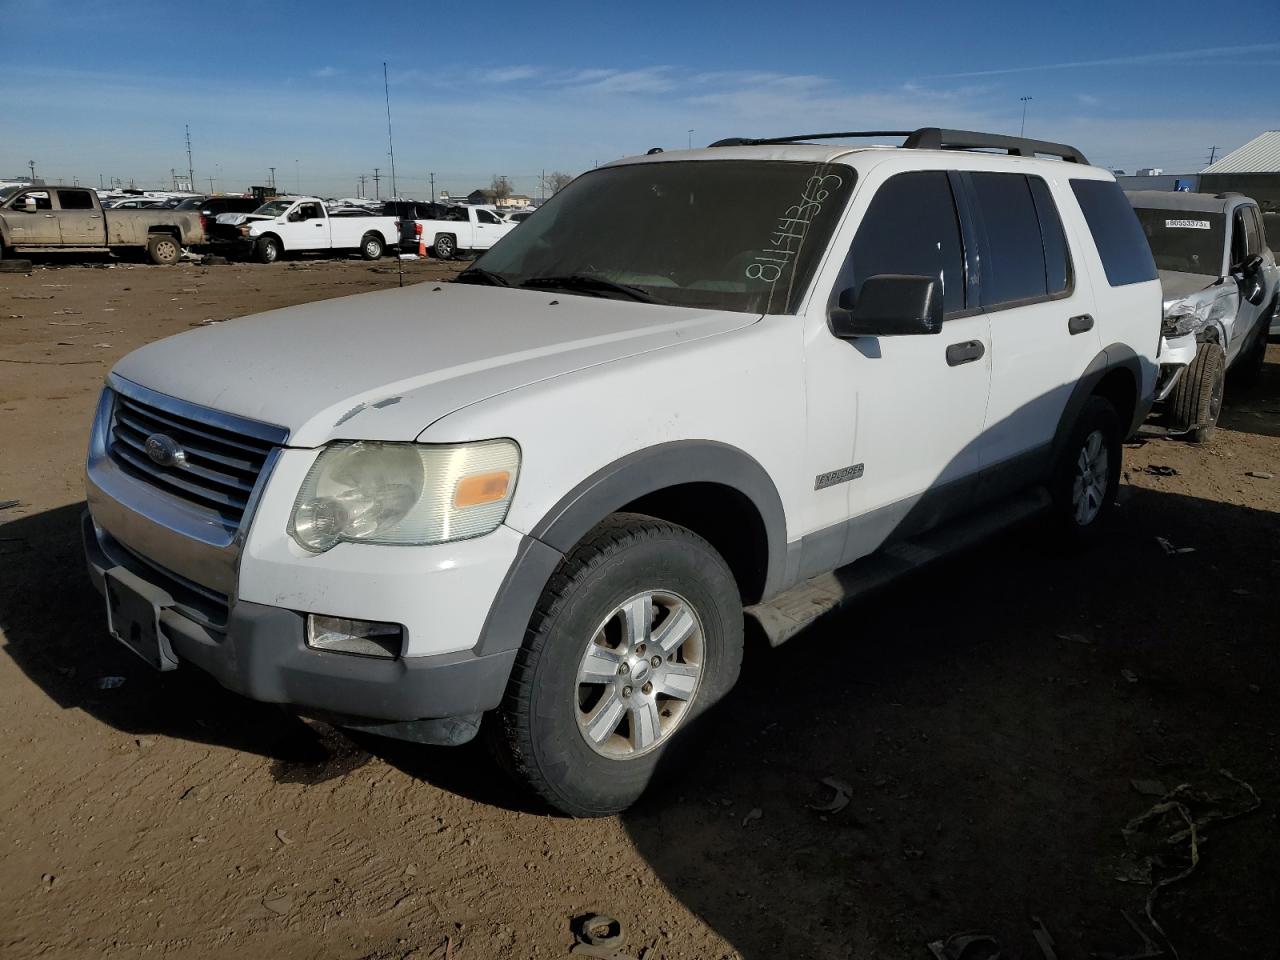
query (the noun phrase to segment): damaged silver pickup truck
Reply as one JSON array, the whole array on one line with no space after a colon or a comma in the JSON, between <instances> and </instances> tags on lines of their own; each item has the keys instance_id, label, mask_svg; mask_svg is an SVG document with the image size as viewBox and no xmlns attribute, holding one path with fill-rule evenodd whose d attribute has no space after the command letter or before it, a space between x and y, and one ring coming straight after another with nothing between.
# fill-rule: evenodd
<instances>
[{"instance_id":1,"label":"damaged silver pickup truck","mask_svg":"<svg viewBox=\"0 0 1280 960\"><path fill-rule=\"evenodd\" d=\"M1151 246L1163 290L1163 319L1157 399L1161 402L1166 428L1202 444L1213 434L1221 409L1228 370L1234 372L1233 383L1255 376L1263 361L1269 328L1280 306L1280 269L1267 243L1257 202L1236 192L1219 195L1160 191L1132 191L1127 193Z\"/></svg>"}]
</instances>

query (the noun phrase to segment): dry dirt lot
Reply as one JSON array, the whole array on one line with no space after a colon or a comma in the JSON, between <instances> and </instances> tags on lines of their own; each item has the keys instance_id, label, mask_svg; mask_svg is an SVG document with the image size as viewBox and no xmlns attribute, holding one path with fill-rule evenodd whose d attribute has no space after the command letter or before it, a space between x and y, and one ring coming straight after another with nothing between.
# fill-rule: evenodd
<instances>
[{"instance_id":1,"label":"dry dirt lot","mask_svg":"<svg viewBox=\"0 0 1280 960\"><path fill-rule=\"evenodd\" d=\"M0 957L445 958L497 960L568 956L572 916L602 909L628 925L627 954L647 960L927 958L926 941L967 929L993 932L1012 959L1041 960L1030 917L1042 919L1061 960L1143 952L1124 910L1145 930L1142 854L1160 854L1152 880L1178 873L1177 848L1127 851L1122 827L1183 783L1149 833L1170 836L1192 819L1244 811L1257 791L1260 809L1197 829L1198 867L1160 892L1153 911L1184 959L1247 960L1276 956L1280 902L1280 716L1280 344L1273 344L1260 387L1228 408L1220 434L1206 449L1158 439L1127 449L1123 508L1104 547L1069 553L1031 526L907 582L774 652L752 646L738 691L703 725L700 761L623 818L569 822L529 803L494 772L479 747L429 749L343 733L231 695L191 668L161 677L105 635L102 605L82 571L78 536L83 448L94 398L110 363L133 347L203 322L396 284L392 263L313 262L270 266L66 267L0 277L0 501L19 500L0 515ZM822 777L847 781L851 803L838 814L812 810L832 797ZM441 279L458 265L408 263L408 282ZM1167 554L1156 538L1195 551Z\"/></svg>"}]
</instances>

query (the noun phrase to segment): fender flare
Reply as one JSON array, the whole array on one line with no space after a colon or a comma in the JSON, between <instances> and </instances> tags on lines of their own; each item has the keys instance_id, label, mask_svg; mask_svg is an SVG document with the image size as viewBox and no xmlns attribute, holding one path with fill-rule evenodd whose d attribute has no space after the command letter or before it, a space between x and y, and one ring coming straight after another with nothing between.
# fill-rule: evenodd
<instances>
[{"instance_id":1,"label":"fender flare","mask_svg":"<svg viewBox=\"0 0 1280 960\"><path fill-rule=\"evenodd\" d=\"M1132 423L1124 424L1126 439L1140 426L1150 409L1153 397L1142 395L1142 360L1130 346L1122 343L1113 343L1103 348L1090 362L1077 380L1069 396L1060 418L1054 437L1050 463L1057 464L1063 453L1068 438L1085 404L1094 393L1105 376L1118 369L1124 369L1132 376L1136 402Z\"/></svg>"},{"instance_id":2,"label":"fender flare","mask_svg":"<svg viewBox=\"0 0 1280 960\"><path fill-rule=\"evenodd\" d=\"M737 447L709 440L688 440L666 443L635 452L613 462L584 479L554 505L525 536L492 603L474 652L481 656L520 648L535 606L557 565L584 535L608 515L645 495L685 483L713 483L734 489L753 503L763 522L767 540L766 597L783 584L787 545L787 529L781 499L770 475L758 461Z\"/></svg>"}]
</instances>

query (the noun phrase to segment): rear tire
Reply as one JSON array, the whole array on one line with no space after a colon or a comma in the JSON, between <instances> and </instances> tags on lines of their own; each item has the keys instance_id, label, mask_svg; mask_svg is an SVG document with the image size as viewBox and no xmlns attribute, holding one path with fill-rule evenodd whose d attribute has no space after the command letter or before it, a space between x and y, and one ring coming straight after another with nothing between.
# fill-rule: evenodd
<instances>
[{"instance_id":1,"label":"rear tire","mask_svg":"<svg viewBox=\"0 0 1280 960\"><path fill-rule=\"evenodd\" d=\"M255 247L255 257L260 263L269 264L276 262L280 257L282 250L278 240L270 236L266 236L259 239Z\"/></svg>"},{"instance_id":2,"label":"rear tire","mask_svg":"<svg viewBox=\"0 0 1280 960\"><path fill-rule=\"evenodd\" d=\"M698 716L722 698L736 683L743 653L743 612L737 585L724 560L707 542L686 528L638 514L617 514L596 527L563 560L545 588L527 630L502 703L487 728L500 762L555 809L574 817L607 816L626 809L643 794L675 740L685 743Z\"/></svg>"},{"instance_id":3,"label":"rear tire","mask_svg":"<svg viewBox=\"0 0 1280 960\"><path fill-rule=\"evenodd\" d=\"M180 242L173 236L166 234L155 234L149 240L147 246L147 254L152 263L158 265L172 265L178 262L182 254L182 248Z\"/></svg>"},{"instance_id":4,"label":"rear tire","mask_svg":"<svg viewBox=\"0 0 1280 960\"><path fill-rule=\"evenodd\" d=\"M382 239L377 235L371 233L362 238L360 250L362 258L367 261L375 261L379 259L383 256L384 248L384 244Z\"/></svg>"},{"instance_id":5,"label":"rear tire","mask_svg":"<svg viewBox=\"0 0 1280 960\"><path fill-rule=\"evenodd\" d=\"M453 260L457 253L456 239L453 235L445 234L441 234L436 237L433 246L433 252L436 258L442 260Z\"/></svg>"},{"instance_id":6,"label":"rear tire","mask_svg":"<svg viewBox=\"0 0 1280 960\"><path fill-rule=\"evenodd\" d=\"M1182 376L1169 401L1169 428L1175 432L1184 433L1191 442L1202 444L1208 442L1214 433L1221 410L1225 384L1225 356L1220 346L1215 343L1201 343L1195 359Z\"/></svg>"},{"instance_id":7,"label":"rear tire","mask_svg":"<svg viewBox=\"0 0 1280 960\"><path fill-rule=\"evenodd\" d=\"M1087 401L1076 422L1050 483L1051 492L1057 523L1073 541L1090 543L1100 535L1109 519L1117 497L1122 464L1123 436L1119 418L1113 405L1102 397L1094 396Z\"/></svg>"}]
</instances>

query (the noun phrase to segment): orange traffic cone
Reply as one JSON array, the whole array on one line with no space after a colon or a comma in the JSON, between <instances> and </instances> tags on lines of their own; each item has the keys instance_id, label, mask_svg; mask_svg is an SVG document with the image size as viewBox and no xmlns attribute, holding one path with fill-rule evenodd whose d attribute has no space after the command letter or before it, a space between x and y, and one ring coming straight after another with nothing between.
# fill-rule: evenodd
<instances>
[{"instance_id":1,"label":"orange traffic cone","mask_svg":"<svg viewBox=\"0 0 1280 960\"><path fill-rule=\"evenodd\" d=\"M415 223L415 232L418 242L418 256L423 259L427 258L427 253L423 235L423 228L421 223Z\"/></svg>"}]
</instances>

